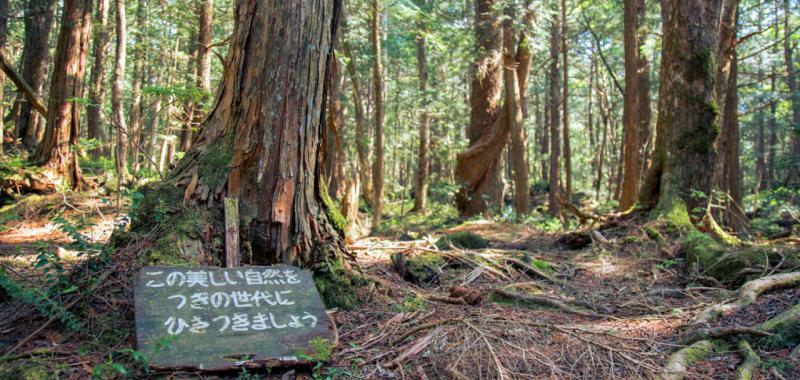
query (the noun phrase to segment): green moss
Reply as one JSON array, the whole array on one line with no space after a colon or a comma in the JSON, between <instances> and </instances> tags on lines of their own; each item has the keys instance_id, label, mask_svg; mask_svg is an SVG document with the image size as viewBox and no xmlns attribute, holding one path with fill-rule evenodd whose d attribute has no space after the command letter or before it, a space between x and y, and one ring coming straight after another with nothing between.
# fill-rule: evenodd
<instances>
[{"instance_id":1,"label":"green moss","mask_svg":"<svg viewBox=\"0 0 800 380\"><path fill-rule=\"evenodd\" d=\"M331 198L324 180L320 177L318 181L320 189L320 195L328 220L342 237L346 236L347 221Z\"/></svg>"},{"instance_id":2,"label":"green moss","mask_svg":"<svg viewBox=\"0 0 800 380\"><path fill-rule=\"evenodd\" d=\"M689 216L686 204L680 197L678 194L673 193L671 194L662 194L660 197L659 204L655 211L657 219L664 221L672 230L690 230L694 229L693 225Z\"/></svg>"},{"instance_id":3,"label":"green moss","mask_svg":"<svg viewBox=\"0 0 800 380\"><path fill-rule=\"evenodd\" d=\"M367 281L355 272L346 269L341 257L337 257L334 259L326 259L323 265L318 269L314 271L314 280L317 287L327 308L338 308L344 310L352 310L358 306L360 302L354 288L360 287L366 285Z\"/></svg>"},{"instance_id":4,"label":"green moss","mask_svg":"<svg viewBox=\"0 0 800 380\"><path fill-rule=\"evenodd\" d=\"M437 248L441 250L446 250L451 248L451 245L458 248L465 249L483 249L489 247L489 241L471 232L458 232L442 236L436 243Z\"/></svg>"},{"instance_id":5,"label":"green moss","mask_svg":"<svg viewBox=\"0 0 800 380\"><path fill-rule=\"evenodd\" d=\"M774 335L761 338L757 341L758 345L770 350L777 350L785 348L792 348L800 344L800 305L796 305L775 317L759 325L759 329L773 333Z\"/></svg>"},{"instance_id":6,"label":"green moss","mask_svg":"<svg viewBox=\"0 0 800 380\"><path fill-rule=\"evenodd\" d=\"M202 179L204 184L208 186L212 190L221 188L227 181L232 158L232 150L233 144L232 135L214 141L208 148L208 152L198 164L198 176Z\"/></svg>"},{"instance_id":7,"label":"green moss","mask_svg":"<svg viewBox=\"0 0 800 380\"><path fill-rule=\"evenodd\" d=\"M22 362L21 364L13 365L6 367L0 367L0 378L10 380L48 380L57 378L55 374L49 368L44 365L31 362Z\"/></svg>"},{"instance_id":8,"label":"green moss","mask_svg":"<svg viewBox=\"0 0 800 380\"><path fill-rule=\"evenodd\" d=\"M545 260L537 258L527 253L522 252L518 252L510 255L510 256L527 264L547 274L552 275L555 271L551 264ZM495 265L477 255L472 256L480 259L484 265Z\"/></svg>"},{"instance_id":9,"label":"green moss","mask_svg":"<svg viewBox=\"0 0 800 380\"><path fill-rule=\"evenodd\" d=\"M395 305L395 310L402 313L406 313L424 310L426 309L427 304L425 299L414 293L413 295L405 297L401 302Z\"/></svg>"},{"instance_id":10,"label":"green moss","mask_svg":"<svg viewBox=\"0 0 800 380\"><path fill-rule=\"evenodd\" d=\"M715 55L713 51L714 50L706 48L697 52L690 58L687 69L686 77L689 82L696 80L709 79L714 79Z\"/></svg>"},{"instance_id":11,"label":"green moss","mask_svg":"<svg viewBox=\"0 0 800 380\"><path fill-rule=\"evenodd\" d=\"M643 229L647 236L652 240L658 243L658 244L662 244L666 242L666 240L660 232L655 228L651 226L644 226Z\"/></svg>"},{"instance_id":12,"label":"green moss","mask_svg":"<svg viewBox=\"0 0 800 380\"><path fill-rule=\"evenodd\" d=\"M773 247L757 246L744 249L736 249L728 250L708 235L697 231L691 231L682 243L681 247L686 256L690 270L715 278L723 282L729 282L742 279L736 278L742 269L751 268L760 270L769 265L774 265L783 260L782 268L790 268L800 265L800 253L795 247L787 251L780 252Z\"/></svg>"},{"instance_id":13,"label":"green moss","mask_svg":"<svg viewBox=\"0 0 800 380\"><path fill-rule=\"evenodd\" d=\"M139 261L146 265L155 265L178 266L199 265L201 244L205 230L212 221L210 214L204 209L191 208L181 210L174 214L165 216L162 226L163 233L151 248L144 250Z\"/></svg>"}]
</instances>

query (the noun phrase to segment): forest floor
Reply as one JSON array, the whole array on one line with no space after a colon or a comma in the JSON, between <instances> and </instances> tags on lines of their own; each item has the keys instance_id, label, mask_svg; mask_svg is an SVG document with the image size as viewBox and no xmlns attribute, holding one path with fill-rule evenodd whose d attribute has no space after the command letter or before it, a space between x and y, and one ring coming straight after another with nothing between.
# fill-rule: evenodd
<instances>
[{"instance_id":1,"label":"forest floor","mask_svg":"<svg viewBox=\"0 0 800 380\"><path fill-rule=\"evenodd\" d=\"M671 355L685 344L685 331L694 317L710 306L732 298L737 287L689 276L681 254L678 233L658 224L631 220L580 233L544 232L539 229L504 222L472 221L428 230L419 226L416 236L372 237L355 240L351 245L363 274L374 281L357 292L362 305L354 310L333 312L341 342L330 363L307 370L275 371L268 378L518 379L657 378ZM125 215L117 215L115 198L85 195L31 197L0 209L0 267L15 284L22 285L18 295L0 294L0 378L40 379L149 377L164 378L261 378L269 375L245 371L232 374L153 373L146 370L135 350L131 277L137 266L136 249L114 253L107 268L94 268L102 279L79 277L90 263L86 258L100 253L115 227L125 222ZM768 291L754 303L714 322L716 326L754 326L800 303L800 286ZM713 353L689 368L689 379L731 379L742 360L736 351L735 340L717 343ZM800 379L800 362L789 354L793 347L753 345L762 362L756 369L755 379ZM436 269L425 278L401 275L403 258L421 257ZM76 283L81 289L62 289L54 300L42 289L59 282ZM41 305L60 305L47 310L36 310Z\"/></svg>"}]
</instances>

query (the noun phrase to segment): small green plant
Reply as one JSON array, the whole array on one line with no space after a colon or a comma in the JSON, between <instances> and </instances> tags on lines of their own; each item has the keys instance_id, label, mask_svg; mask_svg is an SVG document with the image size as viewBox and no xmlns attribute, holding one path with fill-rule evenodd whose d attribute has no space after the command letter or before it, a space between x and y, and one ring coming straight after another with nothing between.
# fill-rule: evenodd
<instances>
[{"instance_id":1,"label":"small green plant","mask_svg":"<svg viewBox=\"0 0 800 380\"><path fill-rule=\"evenodd\" d=\"M684 260L677 258L678 259L669 258L671 259L666 259L656 265L656 268L663 270L667 270L676 265L682 262Z\"/></svg>"},{"instance_id":2,"label":"small green plant","mask_svg":"<svg viewBox=\"0 0 800 380\"><path fill-rule=\"evenodd\" d=\"M787 361L782 359L767 358L767 359L763 361L762 366L763 369L775 369L777 372L782 373L786 370L789 365Z\"/></svg>"},{"instance_id":3,"label":"small green plant","mask_svg":"<svg viewBox=\"0 0 800 380\"><path fill-rule=\"evenodd\" d=\"M108 360L97 365L93 368L92 373L92 379L113 379L121 377L124 377L128 375L128 370L125 366L120 363L114 361L112 355L109 353Z\"/></svg>"}]
</instances>

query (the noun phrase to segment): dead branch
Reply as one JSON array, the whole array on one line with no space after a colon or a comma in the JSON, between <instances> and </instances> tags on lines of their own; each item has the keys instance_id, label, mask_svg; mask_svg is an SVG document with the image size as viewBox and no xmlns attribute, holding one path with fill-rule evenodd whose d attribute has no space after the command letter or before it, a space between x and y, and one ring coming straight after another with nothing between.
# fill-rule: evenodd
<instances>
[{"instance_id":1,"label":"dead branch","mask_svg":"<svg viewBox=\"0 0 800 380\"><path fill-rule=\"evenodd\" d=\"M597 313L580 310L567 305L564 301L549 297L530 295L524 295L501 288L493 289L493 292L503 297L513 300L547 307L551 307L577 315L593 318L599 316Z\"/></svg>"},{"instance_id":2,"label":"dead branch","mask_svg":"<svg viewBox=\"0 0 800 380\"><path fill-rule=\"evenodd\" d=\"M33 88L14 70L13 66L7 58L4 49L0 49L0 68L16 86L20 92L22 92L26 99L36 111L46 118L48 112L44 103L36 94Z\"/></svg>"}]
</instances>

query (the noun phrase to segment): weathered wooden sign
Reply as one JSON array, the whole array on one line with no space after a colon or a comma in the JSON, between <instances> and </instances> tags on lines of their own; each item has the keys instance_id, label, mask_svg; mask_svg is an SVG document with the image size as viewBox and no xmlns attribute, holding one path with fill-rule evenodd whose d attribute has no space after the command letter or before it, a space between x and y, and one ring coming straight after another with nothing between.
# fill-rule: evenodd
<instances>
[{"instance_id":1,"label":"weathered wooden sign","mask_svg":"<svg viewBox=\"0 0 800 380\"><path fill-rule=\"evenodd\" d=\"M309 271L286 265L266 267L239 267L230 269L215 267L186 268L166 267L145 267L137 275L135 281L135 314L138 349L146 355L149 365L155 368L188 368L202 370L222 370L238 368L242 366L272 366L301 364L316 360L333 346L335 337L323 304Z\"/></svg>"}]
</instances>

